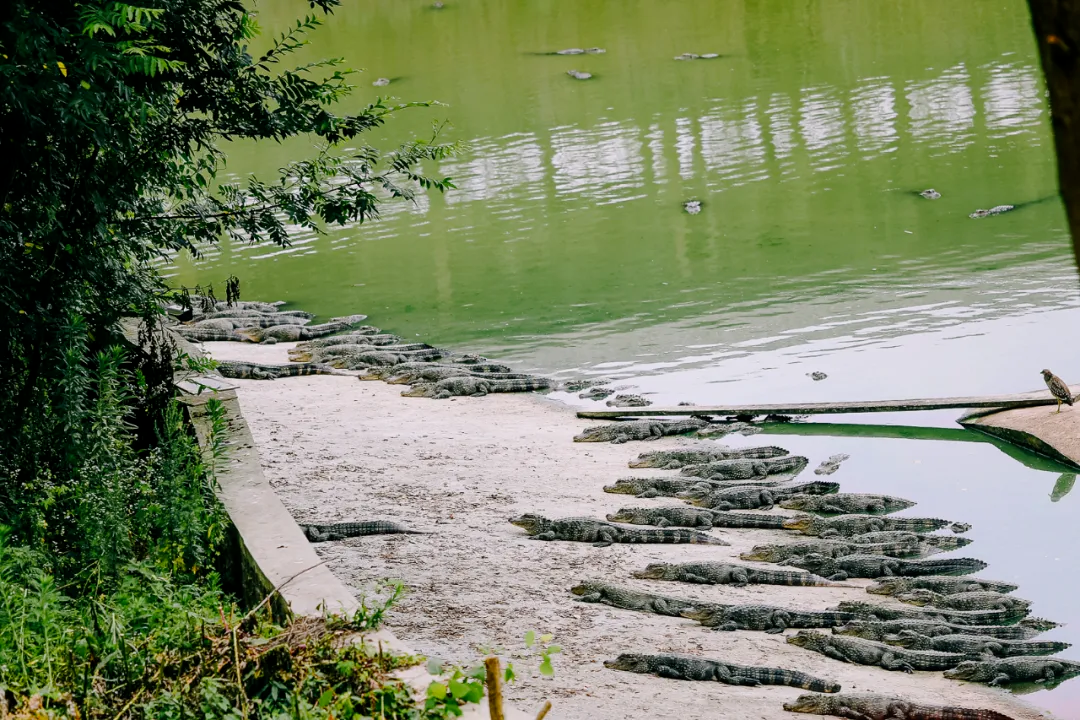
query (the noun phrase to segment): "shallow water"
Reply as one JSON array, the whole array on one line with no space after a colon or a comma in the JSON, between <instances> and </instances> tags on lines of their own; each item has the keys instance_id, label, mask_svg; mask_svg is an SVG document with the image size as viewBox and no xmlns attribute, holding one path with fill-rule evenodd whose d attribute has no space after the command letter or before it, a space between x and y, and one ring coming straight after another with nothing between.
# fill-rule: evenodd
<instances>
[{"instance_id":1,"label":"shallow water","mask_svg":"<svg viewBox=\"0 0 1080 720\"><path fill-rule=\"evenodd\" d=\"M374 323L403 335L482 352L546 372L616 378L662 404L925 397L1039 389L1044 366L1077 383L1077 281L1056 186L1044 91L1023 1L892 2L646 2L449 0L441 11L415 1L373 0L347 5L315 37L310 56L340 55L366 72L358 77L357 104L390 92L402 99L439 99L449 106L408 112L378 144L449 118L447 138L469 141L471 149L430 172L454 177L457 191L387 207L380 221L324 236L298 235L290 248L221 245L196 263L181 257L169 272L177 284L216 283L235 272L246 298L284 299L324 316L367 311ZM842 418L874 428L811 423L775 429L789 448L817 461L840 451L852 456L834 477L846 490L892 492L920 501L914 511L973 522L971 553L992 563L983 575L1017 581L1037 614L1071 624L1045 636L1080 642L1076 595L1077 495L1060 467L1008 453L967 433L911 429L904 426L955 428L953 412ZM273 148L230 147L233 171L266 173L311 151L303 142ZM1028 697L1068 718L1080 704L1080 680ZM266 30L281 29L306 3L261 2L260 21ZM1008 203L1019 209L996 217L970 219L971 211ZM560 56L543 53L596 46L605 54ZM714 60L675 61L684 52L721 54ZM680 204L701 199L702 213L688 216ZM943 196L929 201L915 194L931 186ZM594 74L584 82L566 76L571 68ZM388 88L370 87L377 77L392 78ZM829 374L821 383L806 377L813 370ZM1080 646L1063 655L1080 660Z\"/></svg>"}]
</instances>

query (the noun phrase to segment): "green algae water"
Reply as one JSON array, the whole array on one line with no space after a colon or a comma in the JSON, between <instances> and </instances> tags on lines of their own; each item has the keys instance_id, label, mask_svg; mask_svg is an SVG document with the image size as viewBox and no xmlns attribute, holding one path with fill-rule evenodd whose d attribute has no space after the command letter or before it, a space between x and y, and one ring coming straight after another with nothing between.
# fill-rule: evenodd
<instances>
[{"instance_id":1,"label":"green algae water","mask_svg":"<svg viewBox=\"0 0 1080 720\"><path fill-rule=\"evenodd\" d=\"M468 150L428 172L453 177L457 190L386 206L379 221L321 236L299 233L289 248L224 243L196 261L180 256L166 273L188 287L240 276L245 299L285 300L326 317L360 311L391 332L509 360L522 369L612 378L661 404L893 398L1015 392L1040 388L1043 366L1080 383L1077 282L1057 187L1044 90L1024 0L852 2L575 0L447 0L440 10L421 0L348 1L313 37L309 57L340 56L357 69L357 106L389 93L402 100L439 100L446 105L407 112L370 141L384 147L447 119L445 138L468 142ZM1077 566L1079 492L1067 470L955 431L955 413L860 417L874 427L805 422L776 430L790 449L819 460L839 451L853 456L833 478L850 491L891 492L919 501L913 512L972 522L975 543L963 552L989 561L983 576L1018 582L1036 614L1070 624L1044 636L1080 643ZM298 144L228 147L232 172L266 174L313 149ZM1080 705L1080 679L1029 699L1068 718ZM308 8L305 2L261 2L260 24L278 32ZM969 213L1007 203L1013 212L975 220ZM559 49L596 47L605 53L557 55ZM698 215L681 210L688 200L702 201ZM719 57L676 61L685 52ZM930 187L942 195L930 201L917 193ZM568 403L595 405L561 393ZM1080 646L1062 656L1080 660Z\"/></svg>"}]
</instances>

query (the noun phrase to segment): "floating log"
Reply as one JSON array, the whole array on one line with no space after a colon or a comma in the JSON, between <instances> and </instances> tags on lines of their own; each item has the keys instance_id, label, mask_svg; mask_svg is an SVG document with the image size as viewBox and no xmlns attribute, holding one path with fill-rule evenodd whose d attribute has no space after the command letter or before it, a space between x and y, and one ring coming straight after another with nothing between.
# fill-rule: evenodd
<instances>
[{"instance_id":1,"label":"floating log","mask_svg":"<svg viewBox=\"0 0 1080 720\"><path fill-rule=\"evenodd\" d=\"M581 410L576 414L581 418L604 419L636 417L705 415L729 416L802 415L883 412L901 412L949 409L991 408L998 410L1056 405L1056 401L1046 389L1027 393L991 396L978 396L925 399L840 402L819 402L743 405L622 408L599 410ZM1074 395L1080 390L1080 385L1070 387Z\"/></svg>"}]
</instances>

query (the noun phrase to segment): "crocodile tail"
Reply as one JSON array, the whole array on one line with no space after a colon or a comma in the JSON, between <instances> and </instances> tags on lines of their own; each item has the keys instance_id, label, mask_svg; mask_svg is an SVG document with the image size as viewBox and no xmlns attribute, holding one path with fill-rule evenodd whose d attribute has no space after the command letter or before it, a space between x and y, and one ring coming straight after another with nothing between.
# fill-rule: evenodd
<instances>
[{"instance_id":1,"label":"crocodile tail","mask_svg":"<svg viewBox=\"0 0 1080 720\"><path fill-rule=\"evenodd\" d=\"M970 558L955 558L951 559L923 560L909 563L904 569L904 574L913 575L963 575L977 572L987 567L987 563L981 560Z\"/></svg>"},{"instance_id":2,"label":"crocodile tail","mask_svg":"<svg viewBox=\"0 0 1080 720\"><path fill-rule=\"evenodd\" d=\"M838 587L843 586L811 573L790 571L754 570L748 573L752 582L803 587Z\"/></svg>"},{"instance_id":3,"label":"crocodile tail","mask_svg":"<svg viewBox=\"0 0 1080 720\"><path fill-rule=\"evenodd\" d=\"M822 693L838 693L841 687L838 683L818 678L801 672L775 668L760 667L762 668L746 668L755 672L749 673L740 673L749 675L763 684L789 686Z\"/></svg>"},{"instance_id":4,"label":"crocodile tail","mask_svg":"<svg viewBox=\"0 0 1080 720\"><path fill-rule=\"evenodd\" d=\"M680 531L688 536L687 542L694 544L722 545L731 545L728 542L717 537L705 533L684 530Z\"/></svg>"},{"instance_id":5,"label":"crocodile tail","mask_svg":"<svg viewBox=\"0 0 1080 720\"><path fill-rule=\"evenodd\" d=\"M952 706L940 707L926 708L933 713L925 715L925 717L932 717L936 720L1013 720L1013 718L993 710L985 709L980 709L964 708Z\"/></svg>"},{"instance_id":6,"label":"crocodile tail","mask_svg":"<svg viewBox=\"0 0 1080 720\"><path fill-rule=\"evenodd\" d=\"M1040 641L1038 642L1024 642L1009 646L1004 646L1007 656L1034 655L1051 655L1065 650L1072 646L1068 643L1055 641Z\"/></svg>"}]
</instances>

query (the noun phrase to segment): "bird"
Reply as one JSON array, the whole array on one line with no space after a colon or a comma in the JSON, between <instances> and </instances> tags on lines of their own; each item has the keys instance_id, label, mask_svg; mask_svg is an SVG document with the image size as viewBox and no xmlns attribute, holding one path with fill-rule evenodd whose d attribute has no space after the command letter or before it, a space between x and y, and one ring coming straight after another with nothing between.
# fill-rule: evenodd
<instances>
[{"instance_id":1,"label":"bird","mask_svg":"<svg viewBox=\"0 0 1080 720\"><path fill-rule=\"evenodd\" d=\"M1046 384L1057 401L1057 412L1060 413L1063 402L1071 406L1075 403L1068 386L1063 380L1055 375L1048 369L1043 369L1041 373Z\"/></svg>"}]
</instances>

